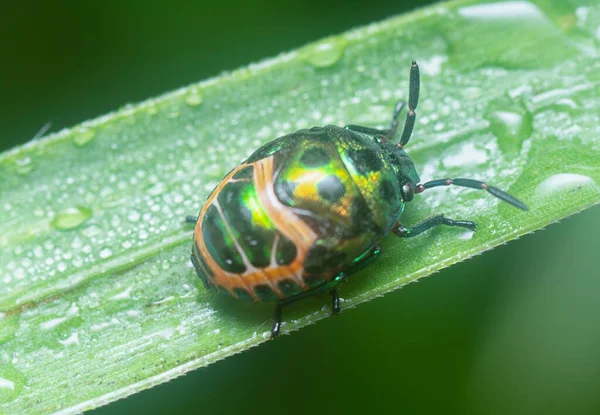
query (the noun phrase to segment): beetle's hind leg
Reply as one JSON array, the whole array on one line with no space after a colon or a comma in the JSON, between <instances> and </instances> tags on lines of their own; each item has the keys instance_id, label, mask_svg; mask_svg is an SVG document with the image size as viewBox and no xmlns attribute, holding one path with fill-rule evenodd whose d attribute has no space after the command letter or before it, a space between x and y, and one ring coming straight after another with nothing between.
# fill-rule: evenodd
<instances>
[{"instance_id":1,"label":"beetle's hind leg","mask_svg":"<svg viewBox=\"0 0 600 415\"><path fill-rule=\"evenodd\" d=\"M475 231L476 227L475 223L471 221L455 220L447 218L443 215L436 215L421 221L410 228L405 227L399 223L396 224L392 230L394 234L400 237L414 237L434 227L442 225L466 228Z\"/></svg>"},{"instance_id":2,"label":"beetle's hind leg","mask_svg":"<svg viewBox=\"0 0 600 415\"><path fill-rule=\"evenodd\" d=\"M277 302L275 306L274 319L271 334L272 338L277 337L280 333L283 307L299 300L327 291L331 294L332 314L336 315L341 312L341 303L338 292L339 286L346 280L348 276L359 271L375 262L381 256L381 247L377 245L356 259L354 264L343 272L341 272L330 281L314 289L307 291Z\"/></svg>"}]
</instances>

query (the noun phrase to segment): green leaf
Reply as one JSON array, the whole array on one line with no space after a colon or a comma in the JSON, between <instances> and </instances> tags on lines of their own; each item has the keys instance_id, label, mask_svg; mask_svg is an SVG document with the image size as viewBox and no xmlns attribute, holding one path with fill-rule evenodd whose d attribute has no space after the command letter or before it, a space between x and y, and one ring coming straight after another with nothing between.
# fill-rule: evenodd
<instances>
[{"instance_id":1,"label":"green leaf","mask_svg":"<svg viewBox=\"0 0 600 415\"><path fill-rule=\"evenodd\" d=\"M318 42L295 51L118 111L0 155L0 403L5 413L74 413L110 402L266 341L271 323L272 305L243 303L204 291L189 262L192 230L182 219L198 212L204 199L223 175L261 144L292 130L324 124L386 126L396 100L406 98L410 60L418 60L422 70L422 91L415 133L407 148L424 180L443 177L474 177L507 190L529 204L530 212L521 212L481 192L458 189L435 189L418 196L409 206L402 222L409 224L436 212L479 223L476 235L455 229L436 229L412 240L385 237L381 261L354 277L340 290L348 308L600 202L600 52L600 5L590 0L532 2L484 3L457 1L424 9ZM290 306L284 313L284 334L329 315L327 297L319 297Z\"/></svg>"}]
</instances>

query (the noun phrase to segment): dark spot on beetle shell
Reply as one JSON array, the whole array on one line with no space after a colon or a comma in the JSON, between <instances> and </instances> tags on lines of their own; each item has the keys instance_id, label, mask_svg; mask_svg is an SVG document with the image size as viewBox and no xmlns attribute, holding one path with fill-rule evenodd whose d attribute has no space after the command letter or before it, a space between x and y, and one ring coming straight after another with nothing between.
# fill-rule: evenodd
<instances>
[{"instance_id":1,"label":"dark spot on beetle shell","mask_svg":"<svg viewBox=\"0 0 600 415\"><path fill-rule=\"evenodd\" d=\"M296 187L296 183L281 179L283 180L277 180L274 187L275 192L278 198L282 203L292 207L295 206L294 195L294 191Z\"/></svg>"},{"instance_id":2,"label":"dark spot on beetle shell","mask_svg":"<svg viewBox=\"0 0 600 415\"><path fill-rule=\"evenodd\" d=\"M382 180L380 183L379 192L382 199L385 200L390 201L398 199L399 197L397 190L394 186L394 184L389 180Z\"/></svg>"},{"instance_id":3,"label":"dark spot on beetle shell","mask_svg":"<svg viewBox=\"0 0 600 415\"><path fill-rule=\"evenodd\" d=\"M312 147L303 152L301 159L301 163L305 166L309 168L315 168L320 167L326 165L330 162L330 157L328 153L323 149L319 147Z\"/></svg>"},{"instance_id":4,"label":"dark spot on beetle shell","mask_svg":"<svg viewBox=\"0 0 600 415\"><path fill-rule=\"evenodd\" d=\"M297 249L295 244L284 236L280 234L279 242L276 248L276 260L278 265L285 265L289 264L296 258L297 254Z\"/></svg>"},{"instance_id":5,"label":"dark spot on beetle shell","mask_svg":"<svg viewBox=\"0 0 600 415\"><path fill-rule=\"evenodd\" d=\"M243 237L244 245L247 247L246 254L250 262L254 267L259 268L267 267L270 263L270 258L271 252L267 247L271 245L273 240L272 234L264 232L257 232L249 233L253 231L251 230ZM253 241L255 244L251 245Z\"/></svg>"},{"instance_id":6,"label":"dark spot on beetle shell","mask_svg":"<svg viewBox=\"0 0 600 415\"><path fill-rule=\"evenodd\" d=\"M354 148L348 150L348 156L352 161L355 166L358 173L362 175L366 175L370 172L375 172L379 171L383 168L383 164L380 158L374 150L368 149L352 149Z\"/></svg>"},{"instance_id":7,"label":"dark spot on beetle shell","mask_svg":"<svg viewBox=\"0 0 600 415\"><path fill-rule=\"evenodd\" d=\"M319 196L325 200L331 203L336 202L346 194L346 188L338 176L330 175L321 180L317 185Z\"/></svg>"},{"instance_id":8,"label":"dark spot on beetle shell","mask_svg":"<svg viewBox=\"0 0 600 415\"><path fill-rule=\"evenodd\" d=\"M318 275L343 266L347 259L347 255L346 253L335 248L331 248L321 245L317 245L310 249L304 264L305 272L310 275ZM308 284L312 287L314 285Z\"/></svg>"},{"instance_id":9,"label":"dark spot on beetle shell","mask_svg":"<svg viewBox=\"0 0 600 415\"><path fill-rule=\"evenodd\" d=\"M290 297L298 294L302 291L301 287L292 280L284 280L278 283L278 285L279 289L283 292L286 297Z\"/></svg>"},{"instance_id":10,"label":"dark spot on beetle shell","mask_svg":"<svg viewBox=\"0 0 600 415\"><path fill-rule=\"evenodd\" d=\"M235 273L243 273L246 269L244 263L227 231L223 221L216 208L215 205L211 205L207 210L203 219L202 233L205 245L209 253L222 269L228 272Z\"/></svg>"},{"instance_id":11,"label":"dark spot on beetle shell","mask_svg":"<svg viewBox=\"0 0 600 415\"><path fill-rule=\"evenodd\" d=\"M352 208L351 212L353 233L357 233L364 232L365 230L375 226L372 219L373 215L366 201L362 198L354 198L352 201Z\"/></svg>"},{"instance_id":12,"label":"dark spot on beetle shell","mask_svg":"<svg viewBox=\"0 0 600 415\"><path fill-rule=\"evenodd\" d=\"M250 293L246 290L241 288L235 288L234 287L233 292L236 297L241 300L252 301L254 300Z\"/></svg>"},{"instance_id":13,"label":"dark spot on beetle shell","mask_svg":"<svg viewBox=\"0 0 600 415\"><path fill-rule=\"evenodd\" d=\"M268 301L275 300L278 298L274 291L267 285L258 285L254 287L254 291L257 296L263 301Z\"/></svg>"}]
</instances>

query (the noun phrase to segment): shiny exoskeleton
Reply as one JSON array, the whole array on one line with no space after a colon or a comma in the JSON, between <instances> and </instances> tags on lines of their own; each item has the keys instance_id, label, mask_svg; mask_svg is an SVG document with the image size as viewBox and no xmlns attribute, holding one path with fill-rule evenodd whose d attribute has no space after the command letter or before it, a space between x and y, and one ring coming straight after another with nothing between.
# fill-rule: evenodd
<instances>
[{"instance_id":1,"label":"shiny exoskeleton","mask_svg":"<svg viewBox=\"0 0 600 415\"><path fill-rule=\"evenodd\" d=\"M380 255L379 240L390 232L402 237L412 237L438 225L456 226L475 230L474 222L449 219L441 215L431 217L408 229L398 222L406 202L410 202L416 194L433 187L455 185L484 190L521 209L528 209L523 203L501 190L473 179L440 179L421 184L413 163L403 148L409 141L415 121L420 82L418 65L413 61L410 72L408 110L402 135L398 143L391 142L398 126L398 118L405 105L402 101L395 106L391 128L382 130L352 125L342 128L335 126L315 127L286 135L262 146L240 165L227 174L209 196L197 217L187 218L196 224L191 260L206 287L227 293L238 299L277 302L272 335L277 336L280 330L282 306L325 290L331 293L332 312L339 313L340 305L337 288L346 277L374 261Z\"/></svg>"}]
</instances>

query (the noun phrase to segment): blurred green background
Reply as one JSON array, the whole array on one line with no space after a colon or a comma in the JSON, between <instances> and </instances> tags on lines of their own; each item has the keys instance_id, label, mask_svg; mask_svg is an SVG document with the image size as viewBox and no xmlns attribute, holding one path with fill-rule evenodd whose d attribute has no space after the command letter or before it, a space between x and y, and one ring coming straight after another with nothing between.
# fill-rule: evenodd
<instances>
[{"instance_id":1,"label":"blurred green background","mask_svg":"<svg viewBox=\"0 0 600 415\"><path fill-rule=\"evenodd\" d=\"M600 282L597 257L600 244L600 208L596 207L551 227L450 268L403 289L297 332L95 411L102 415L125 413L344 413L369 412L471 414L585 414L600 413ZM316 39L409 10L433 1L297 1L281 2L270 0L210 2L106 1L21 2L4 5L0 19L0 151L25 142L50 120L53 132L135 102L299 46Z\"/></svg>"}]
</instances>

